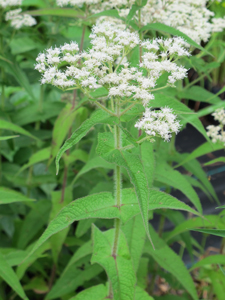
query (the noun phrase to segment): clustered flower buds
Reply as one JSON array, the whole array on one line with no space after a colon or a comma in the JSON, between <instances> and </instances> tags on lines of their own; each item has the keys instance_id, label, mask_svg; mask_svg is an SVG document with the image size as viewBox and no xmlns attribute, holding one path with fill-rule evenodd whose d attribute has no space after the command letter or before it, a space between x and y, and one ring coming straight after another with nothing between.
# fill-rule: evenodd
<instances>
[{"instance_id":1,"label":"clustered flower buds","mask_svg":"<svg viewBox=\"0 0 225 300\"><path fill-rule=\"evenodd\" d=\"M143 25L159 22L175 28L186 34L199 44L203 40L205 43L209 39L212 33L222 31L225 27L225 18L214 18L214 13L207 8L208 0L175 0L171 1L159 0L147 0L147 4L140 10L140 20ZM133 4L135 4L135 0L57 0L57 4L60 6L64 6L68 5L81 7L85 4L87 4L91 13L96 13L115 8L117 9L120 16L126 18ZM138 14L134 14L134 19L138 19Z\"/></svg>"},{"instance_id":2,"label":"clustered flower buds","mask_svg":"<svg viewBox=\"0 0 225 300\"><path fill-rule=\"evenodd\" d=\"M181 126L178 120L177 121L177 116L174 114L172 109L167 107L165 107L160 110L151 110L151 108L146 108L142 119L141 119L134 125L140 130L144 130L149 136L158 137L156 136L162 137L165 141L169 141L172 136L172 133L178 133Z\"/></svg>"},{"instance_id":3,"label":"clustered flower buds","mask_svg":"<svg viewBox=\"0 0 225 300\"><path fill-rule=\"evenodd\" d=\"M215 125L211 125L207 126L207 135L211 138L213 143L222 142L224 145L225 147L225 134L224 130L225 122L225 111L223 108L219 108L221 109L217 109L214 113L211 114L213 115L215 120L217 120L220 124L216 126Z\"/></svg>"},{"instance_id":4,"label":"clustered flower buds","mask_svg":"<svg viewBox=\"0 0 225 300\"><path fill-rule=\"evenodd\" d=\"M36 24L36 20L31 16L27 14L21 14L22 10L22 9L19 8L19 9L12 10L6 13L5 21L11 21L11 26L15 28L15 29L19 29L24 26L28 26L30 27Z\"/></svg>"},{"instance_id":5,"label":"clustered flower buds","mask_svg":"<svg viewBox=\"0 0 225 300\"><path fill-rule=\"evenodd\" d=\"M22 4L22 0L0 0L0 7L4 7L3 8L10 6L18 6Z\"/></svg>"},{"instance_id":6,"label":"clustered flower buds","mask_svg":"<svg viewBox=\"0 0 225 300\"><path fill-rule=\"evenodd\" d=\"M62 89L72 88L79 88L88 94L91 89L102 87L106 87L109 92L108 96L120 98L120 101L141 101L146 107L150 100L154 99L154 95L150 92L156 85L156 81L164 72L168 72L168 85L174 85L175 81L182 79L186 76L187 70L183 67L176 64L174 60L181 56L190 55L188 51L184 48L185 42L182 38L178 38L148 40L141 42L137 33L133 33L129 29L124 30L108 22L103 22L94 26L90 35L92 47L89 51L80 53L77 44L73 42L57 48L51 48L40 54L37 58L38 63L35 68L42 73L42 84L48 83L56 86ZM142 59L143 62L135 67L130 67L127 61L127 56L132 49L142 43L144 53Z\"/></svg>"}]
</instances>

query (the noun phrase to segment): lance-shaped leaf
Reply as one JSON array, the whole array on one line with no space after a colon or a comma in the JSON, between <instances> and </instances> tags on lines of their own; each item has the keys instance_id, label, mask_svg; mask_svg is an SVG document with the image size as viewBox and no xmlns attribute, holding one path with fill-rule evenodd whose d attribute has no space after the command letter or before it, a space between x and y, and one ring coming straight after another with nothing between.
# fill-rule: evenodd
<instances>
[{"instance_id":1,"label":"lance-shaped leaf","mask_svg":"<svg viewBox=\"0 0 225 300\"><path fill-rule=\"evenodd\" d=\"M129 22L134 16L137 12L139 10L147 4L147 0L143 0L141 4L142 5L133 4L129 12L129 13L126 18L126 22L129 23Z\"/></svg>"},{"instance_id":2,"label":"lance-shaped leaf","mask_svg":"<svg viewBox=\"0 0 225 300\"><path fill-rule=\"evenodd\" d=\"M175 236L180 233L185 232L191 229L193 229L197 227L206 227L208 228L216 226L216 225L218 221L218 217L215 215L207 215L205 219L199 217L190 219L185 221L177 226L169 233L166 239L168 241Z\"/></svg>"},{"instance_id":3,"label":"lance-shaped leaf","mask_svg":"<svg viewBox=\"0 0 225 300\"><path fill-rule=\"evenodd\" d=\"M213 235L221 237L223 237L224 239L225 235L225 230L215 229L192 229L192 231L196 231L199 232Z\"/></svg>"},{"instance_id":4,"label":"lance-shaped leaf","mask_svg":"<svg viewBox=\"0 0 225 300\"><path fill-rule=\"evenodd\" d=\"M71 137L67 140L59 151L56 158L56 166L57 172L58 174L59 166L59 161L64 152L69 149L82 139L88 132L91 128L97 124L103 124L105 123L110 124L114 124L118 122L118 118L110 116L108 113L102 110L98 110L93 113L91 117L87 120L73 133Z\"/></svg>"},{"instance_id":5,"label":"lance-shaped leaf","mask_svg":"<svg viewBox=\"0 0 225 300\"><path fill-rule=\"evenodd\" d=\"M225 163L225 157L221 157L214 159L204 164L206 166L216 163L220 162Z\"/></svg>"},{"instance_id":6,"label":"lance-shaped leaf","mask_svg":"<svg viewBox=\"0 0 225 300\"><path fill-rule=\"evenodd\" d=\"M48 223L49 215L51 207L51 202L47 200L43 199L36 202L34 204L31 210L26 216L22 223L21 228L18 235L17 246L20 249L24 249L36 234Z\"/></svg>"},{"instance_id":7,"label":"lance-shaped leaf","mask_svg":"<svg viewBox=\"0 0 225 300\"><path fill-rule=\"evenodd\" d=\"M46 147L48 148L44 148L38 151L32 155L31 156L29 159L28 163L22 166L16 175L17 175L26 169L35 164L46 160L49 158L50 154L50 147Z\"/></svg>"},{"instance_id":8,"label":"lance-shaped leaf","mask_svg":"<svg viewBox=\"0 0 225 300\"><path fill-rule=\"evenodd\" d=\"M74 297L73 297L68 300L90 300L93 296L94 294L95 300L104 300L107 296L107 288L103 284L99 284L101 285L94 286L90 288L86 289L78 294Z\"/></svg>"},{"instance_id":9,"label":"lance-shaped leaf","mask_svg":"<svg viewBox=\"0 0 225 300\"><path fill-rule=\"evenodd\" d=\"M151 188L153 184L154 175L155 169L155 160L153 148L153 144L149 142L143 142L141 146L141 158L144 168L144 169L148 183L149 188Z\"/></svg>"},{"instance_id":10,"label":"lance-shaped leaf","mask_svg":"<svg viewBox=\"0 0 225 300\"><path fill-rule=\"evenodd\" d=\"M135 300L154 300L147 292L138 286L136 286L135 295Z\"/></svg>"},{"instance_id":11,"label":"lance-shaped leaf","mask_svg":"<svg viewBox=\"0 0 225 300\"><path fill-rule=\"evenodd\" d=\"M37 138L21 127L5 120L1 119L0 120L0 129L9 130L20 133L21 134L25 135L34 139L38 140Z\"/></svg>"},{"instance_id":12,"label":"lance-shaped leaf","mask_svg":"<svg viewBox=\"0 0 225 300\"><path fill-rule=\"evenodd\" d=\"M57 299L72 292L78 288L76 287L82 286L86 280L88 282L92 279L96 277L99 273L103 272L103 268L99 265L98 264L90 265L90 261L91 255L89 255L81 258L77 261L69 268L68 268L66 272L62 274L46 297L45 299L47 300L52 299Z\"/></svg>"},{"instance_id":13,"label":"lance-shaped leaf","mask_svg":"<svg viewBox=\"0 0 225 300\"><path fill-rule=\"evenodd\" d=\"M74 9L64 8L44 8L46 9L42 9L30 11L25 12L27 13L34 16L55 16L76 18L82 18L83 15L81 10L78 11Z\"/></svg>"},{"instance_id":14,"label":"lance-shaped leaf","mask_svg":"<svg viewBox=\"0 0 225 300\"><path fill-rule=\"evenodd\" d=\"M54 234L68 227L72 223L77 220L81 220L91 218L96 218L111 219L120 218L125 223L134 216L140 214L140 210L139 205L135 191L132 189L123 189L122 194L123 203L119 209L115 204L115 201L111 193L105 192L89 195L83 198L78 199L65 206L51 222L45 231L39 239L30 253L29 256L46 241L50 237ZM173 209L178 209L191 212L191 213L199 215L199 213L184 203L165 193L154 190L150 190L149 206L149 210L164 208Z\"/></svg>"},{"instance_id":15,"label":"lance-shaped leaf","mask_svg":"<svg viewBox=\"0 0 225 300\"><path fill-rule=\"evenodd\" d=\"M75 118L77 114L81 113L84 109L83 107L78 108L80 109L75 110L70 102L62 109L54 124L52 136L51 155L49 160L48 165L50 165L53 159L54 159L58 152L62 144L68 133L70 128L72 125Z\"/></svg>"},{"instance_id":16,"label":"lance-shaped leaf","mask_svg":"<svg viewBox=\"0 0 225 300\"><path fill-rule=\"evenodd\" d=\"M0 204L7 204L15 202L33 202L34 200L35 199L31 199L16 191L8 189L9 188L0 187Z\"/></svg>"},{"instance_id":17,"label":"lance-shaped leaf","mask_svg":"<svg viewBox=\"0 0 225 300\"><path fill-rule=\"evenodd\" d=\"M225 255L219 254L217 255L211 255L202 259L193 265L189 270L190 271L191 271L197 268L207 265L217 264L221 264L225 265Z\"/></svg>"},{"instance_id":18,"label":"lance-shaped leaf","mask_svg":"<svg viewBox=\"0 0 225 300\"><path fill-rule=\"evenodd\" d=\"M219 143L215 144L210 142L205 142L205 143L201 145L187 156L182 162L175 166L176 167L178 167L191 160L206 154L212 152L225 148L224 147L223 145Z\"/></svg>"},{"instance_id":19,"label":"lance-shaped leaf","mask_svg":"<svg viewBox=\"0 0 225 300\"><path fill-rule=\"evenodd\" d=\"M52 203L52 209L50 215L50 221L54 219L61 210L64 207L69 204L72 200L72 191L71 187L67 187L64 191L55 191L51 193ZM63 244L65 240L69 230L69 226L63 230L51 237L50 241L52 252L53 259L56 264L57 262L59 253L60 253Z\"/></svg>"},{"instance_id":20,"label":"lance-shaped leaf","mask_svg":"<svg viewBox=\"0 0 225 300\"><path fill-rule=\"evenodd\" d=\"M98 146L96 152L102 157L109 162L123 167L127 170L130 177L131 181L134 186L135 190L138 200L140 208L141 213L148 238L151 240L148 229L148 212L149 190L148 184L140 156L137 154L133 154L126 151L122 151L114 148L114 143L113 134L109 132L105 133L99 133L98 138Z\"/></svg>"},{"instance_id":21,"label":"lance-shaped leaf","mask_svg":"<svg viewBox=\"0 0 225 300\"><path fill-rule=\"evenodd\" d=\"M152 227L150 224L150 232L156 249L155 251L147 240L145 248L145 253L149 253L160 266L174 276L188 292L192 297L194 300L198 300L198 298L194 283L186 267L180 257L161 239Z\"/></svg>"},{"instance_id":22,"label":"lance-shaped leaf","mask_svg":"<svg viewBox=\"0 0 225 300\"><path fill-rule=\"evenodd\" d=\"M113 169L114 165L107 162L102 158L98 156L93 158L88 161L87 162L84 167L80 170L76 177L76 180L82 175L93 169L98 168L100 168Z\"/></svg>"},{"instance_id":23,"label":"lance-shaped leaf","mask_svg":"<svg viewBox=\"0 0 225 300\"><path fill-rule=\"evenodd\" d=\"M145 242L146 236L146 232L142 222L141 215L137 215L137 216L128 221L122 228L122 230L126 238L129 248L135 272L137 272L137 271Z\"/></svg>"},{"instance_id":24,"label":"lance-shaped leaf","mask_svg":"<svg viewBox=\"0 0 225 300\"><path fill-rule=\"evenodd\" d=\"M155 180L159 181L180 190L182 193L186 195L189 200L193 203L200 213L202 213L202 210L201 203L197 194L191 185L179 172L168 167L164 168L163 166L159 165L158 165L156 169L156 173Z\"/></svg>"},{"instance_id":25,"label":"lance-shaped leaf","mask_svg":"<svg viewBox=\"0 0 225 300\"><path fill-rule=\"evenodd\" d=\"M21 285L17 276L13 270L9 265L5 259L5 258L0 252L0 276L19 296L23 299L28 300L24 291Z\"/></svg>"},{"instance_id":26,"label":"lance-shaped leaf","mask_svg":"<svg viewBox=\"0 0 225 300\"><path fill-rule=\"evenodd\" d=\"M15 136L2 136L0 137L0 141L6 140L14 138L19 137L18 135L13 135Z\"/></svg>"},{"instance_id":27,"label":"lance-shaped leaf","mask_svg":"<svg viewBox=\"0 0 225 300\"><path fill-rule=\"evenodd\" d=\"M135 287L136 279L134 270L128 247L126 242L126 238L121 230L118 243L118 249L116 257L112 257L115 228L102 233L94 224L92 230L93 248L93 253L92 257L91 262L100 264L105 270L108 276L109 281L112 286L114 300L133 300L135 293Z\"/></svg>"}]
</instances>

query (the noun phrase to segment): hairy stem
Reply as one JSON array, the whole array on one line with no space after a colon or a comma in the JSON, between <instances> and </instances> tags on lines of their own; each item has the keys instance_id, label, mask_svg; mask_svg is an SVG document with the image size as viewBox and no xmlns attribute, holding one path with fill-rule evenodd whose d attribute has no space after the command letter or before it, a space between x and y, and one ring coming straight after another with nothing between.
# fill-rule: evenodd
<instances>
[{"instance_id":1,"label":"hairy stem","mask_svg":"<svg viewBox=\"0 0 225 300\"><path fill-rule=\"evenodd\" d=\"M116 165L114 173L115 194L115 206L120 207L122 203L122 199L121 195L122 185L121 167L117 165ZM119 239L120 233L121 222L119 219L115 219L115 224L114 222L115 229L114 244L113 242L112 255L115 260L116 260ZM122 145L121 140L121 130L119 126L115 125L114 128L115 133L114 134L115 148L120 150ZM119 117L120 111L119 101L117 99L116 103L115 108L117 116ZM113 296L112 287L110 283L109 292L109 298L113 299Z\"/></svg>"}]
</instances>

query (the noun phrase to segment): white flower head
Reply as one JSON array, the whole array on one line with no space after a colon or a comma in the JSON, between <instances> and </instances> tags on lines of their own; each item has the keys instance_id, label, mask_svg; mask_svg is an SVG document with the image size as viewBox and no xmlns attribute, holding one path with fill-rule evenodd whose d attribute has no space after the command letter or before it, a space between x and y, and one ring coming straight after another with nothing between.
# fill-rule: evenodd
<instances>
[{"instance_id":1,"label":"white flower head","mask_svg":"<svg viewBox=\"0 0 225 300\"><path fill-rule=\"evenodd\" d=\"M31 16L27 14L21 14L22 10L22 9L18 8L20 9L12 10L6 13L6 15L5 20L11 22L11 26L15 28L15 29L19 29L24 26L28 26L30 27L36 24L37 23L35 19Z\"/></svg>"},{"instance_id":2,"label":"white flower head","mask_svg":"<svg viewBox=\"0 0 225 300\"><path fill-rule=\"evenodd\" d=\"M173 133L177 134L179 131L181 126L178 120L177 121L177 116L174 114L172 109L167 107L165 107L160 110L151 110L151 108L146 108L142 119L139 120L135 125L139 130L143 130L150 136L159 136L165 140L165 141L169 141L172 136L172 132Z\"/></svg>"},{"instance_id":3,"label":"white flower head","mask_svg":"<svg viewBox=\"0 0 225 300\"><path fill-rule=\"evenodd\" d=\"M4 7L2 8L13 6L20 6L22 4L22 0L0 0L0 7Z\"/></svg>"}]
</instances>

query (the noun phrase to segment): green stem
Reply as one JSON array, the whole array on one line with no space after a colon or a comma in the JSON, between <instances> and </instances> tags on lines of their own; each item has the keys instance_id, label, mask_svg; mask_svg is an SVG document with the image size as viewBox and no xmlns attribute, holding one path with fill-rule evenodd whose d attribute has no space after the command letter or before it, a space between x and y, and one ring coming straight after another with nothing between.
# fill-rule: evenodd
<instances>
[{"instance_id":1,"label":"green stem","mask_svg":"<svg viewBox=\"0 0 225 300\"><path fill-rule=\"evenodd\" d=\"M122 180L121 167L117 165L116 165L114 173L115 193L115 206L120 207L122 203L121 191L122 189ZM115 260L117 255L118 245L120 233L121 222L119 219L115 219L115 224L114 222L115 230L114 241L112 251L112 255ZM122 145L121 140L121 130L119 126L115 125L114 128L115 134L114 132L115 148L120 150ZM115 104L116 113L119 119L120 110L119 101L120 100L116 100L116 106ZM113 296L112 287L110 283L109 292L109 298L113 299Z\"/></svg>"},{"instance_id":2,"label":"green stem","mask_svg":"<svg viewBox=\"0 0 225 300\"><path fill-rule=\"evenodd\" d=\"M94 103L103 110L105 111L112 116L116 116L116 114L112 113L113 112L109 110L104 106L98 102L97 101L95 102Z\"/></svg>"}]
</instances>

